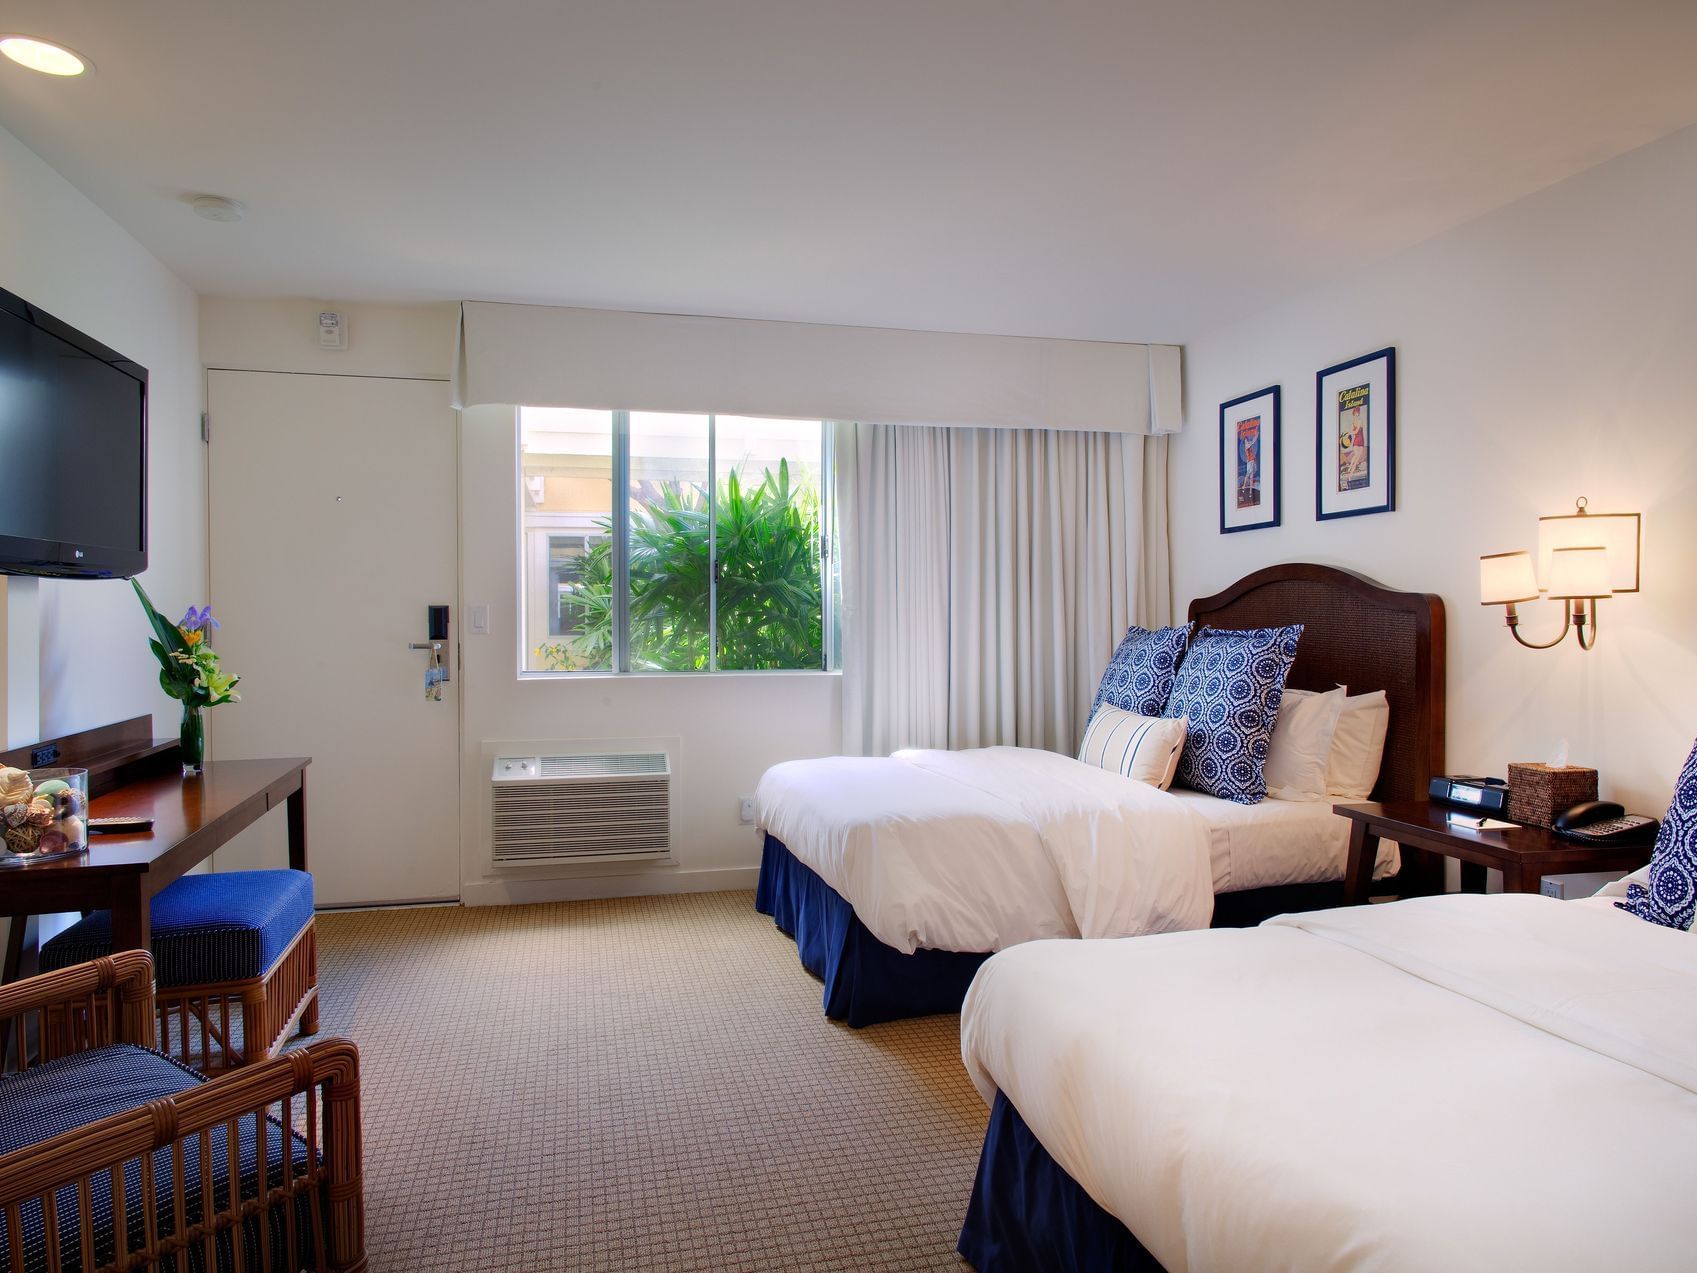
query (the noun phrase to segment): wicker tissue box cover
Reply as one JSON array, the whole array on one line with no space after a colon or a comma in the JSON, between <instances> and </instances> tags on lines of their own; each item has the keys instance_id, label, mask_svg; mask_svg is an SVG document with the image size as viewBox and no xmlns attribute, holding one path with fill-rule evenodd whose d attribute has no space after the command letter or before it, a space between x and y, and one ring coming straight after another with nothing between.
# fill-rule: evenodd
<instances>
[{"instance_id":1,"label":"wicker tissue box cover","mask_svg":"<svg viewBox=\"0 0 1697 1273\"><path fill-rule=\"evenodd\" d=\"M1536 763L1511 763L1508 767L1509 800L1508 811L1511 821L1551 828L1556 816L1574 805L1596 799L1598 791L1598 772L1593 768L1574 766L1555 767Z\"/></svg>"}]
</instances>

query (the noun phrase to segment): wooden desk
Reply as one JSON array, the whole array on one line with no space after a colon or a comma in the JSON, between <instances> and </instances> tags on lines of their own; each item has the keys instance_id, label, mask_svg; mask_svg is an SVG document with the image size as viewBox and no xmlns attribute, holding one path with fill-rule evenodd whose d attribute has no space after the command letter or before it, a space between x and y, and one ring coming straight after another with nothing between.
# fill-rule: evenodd
<instances>
[{"instance_id":1,"label":"wooden desk","mask_svg":"<svg viewBox=\"0 0 1697 1273\"><path fill-rule=\"evenodd\" d=\"M1449 822L1452 813L1468 816L1468 812L1424 801L1336 805L1333 812L1352 820L1345 880L1345 904L1365 903L1371 890L1372 872L1381 838L1458 859L1462 864L1464 885L1483 892L1483 870L1488 867L1501 870L1505 892L1537 893L1545 875L1610 870L1631 871L1649 861L1653 845L1593 845L1567 840L1544 828L1520 825L1505 829L1473 830Z\"/></svg>"},{"instance_id":2,"label":"wooden desk","mask_svg":"<svg viewBox=\"0 0 1697 1273\"><path fill-rule=\"evenodd\" d=\"M91 834L87 853L58 861L0 867L0 914L10 917L103 909L112 911L113 950L150 949L150 899L280 803L287 803L289 862L291 869L307 870L304 774L309 758L208 762L203 775L188 779L175 772L150 777L115 788L91 800L90 817L145 816L155 820L151 831L128 835Z\"/></svg>"}]
</instances>

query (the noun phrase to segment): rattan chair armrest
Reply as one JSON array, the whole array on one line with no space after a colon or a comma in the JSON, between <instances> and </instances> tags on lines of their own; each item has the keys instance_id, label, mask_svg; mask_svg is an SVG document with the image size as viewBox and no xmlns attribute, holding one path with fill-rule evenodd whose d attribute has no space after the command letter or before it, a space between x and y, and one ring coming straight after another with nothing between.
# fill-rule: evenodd
<instances>
[{"instance_id":1,"label":"rattan chair armrest","mask_svg":"<svg viewBox=\"0 0 1697 1273\"><path fill-rule=\"evenodd\" d=\"M270 1060L231 1071L182 1092L109 1117L0 1157L0 1211L78 1182L90 1176L207 1132L221 1132L236 1118L267 1113L267 1107L318 1087L323 1093L323 1130L319 1142L328 1188L327 1241L334 1269L364 1267L362 1148L358 1049L350 1040L327 1037Z\"/></svg>"},{"instance_id":2,"label":"rattan chair armrest","mask_svg":"<svg viewBox=\"0 0 1697 1273\"><path fill-rule=\"evenodd\" d=\"M0 1028L8 1021L28 1014L60 1009L68 1011L108 995L115 1037L108 1041L153 1046L155 1037L153 962L148 952L131 949L56 971L39 975L0 988ZM94 1040L94 1047L106 1041Z\"/></svg>"}]
</instances>

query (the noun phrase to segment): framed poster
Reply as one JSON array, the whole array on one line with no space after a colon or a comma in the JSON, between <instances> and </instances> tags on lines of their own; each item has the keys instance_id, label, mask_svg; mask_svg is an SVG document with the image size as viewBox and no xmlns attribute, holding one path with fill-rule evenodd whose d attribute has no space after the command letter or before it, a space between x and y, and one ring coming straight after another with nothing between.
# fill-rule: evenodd
<instances>
[{"instance_id":1,"label":"framed poster","mask_svg":"<svg viewBox=\"0 0 1697 1273\"><path fill-rule=\"evenodd\" d=\"M1383 349L1317 372L1316 516L1322 520L1393 511L1395 504L1395 422L1396 406L1395 347Z\"/></svg>"},{"instance_id":2,"label":"framed poster","mask_svg":"<svg viewBox=\"0 0 1697 1273\"><path fill-rule=\"evenodd\" d=\"M1280 525L1280 434L1281 391L1277 385L1223 403L1220 408L1220 532L1224 534Z\"/></svg>"}]
</instances>

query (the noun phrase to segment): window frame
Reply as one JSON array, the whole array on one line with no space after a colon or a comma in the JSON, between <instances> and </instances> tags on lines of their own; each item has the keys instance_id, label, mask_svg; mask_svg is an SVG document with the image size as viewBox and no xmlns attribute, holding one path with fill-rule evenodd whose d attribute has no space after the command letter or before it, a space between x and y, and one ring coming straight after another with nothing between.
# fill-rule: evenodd
<instances>
[{"instance_id":1,"label":"window frame","mask_svg":"<svg viewBox=\"0 0 1697 1273\"><path fill-rule=\"evenodd\" d=\"M833 567L836 549L836 503L834 487L834 438L831 420L819 419L819 530L813 552L819 572L821 609L821 659L819 667L720 669L718 521L717 412L676 414L706 415L708 431L707 462L707 512L709 555L709 665L703 670L636 669L631 666L630 613L631 411L610 410L613 622L611 667L570 670L527 667L531 583L530 538L539 528L527 525L524 499L523 405L514 415L519 523L519 678L545 679L626 676L691 677L835 674L839 670L834 638L836 605L833 593Z\"/></svg>"}]
</instances>

